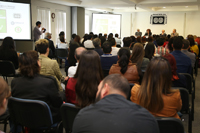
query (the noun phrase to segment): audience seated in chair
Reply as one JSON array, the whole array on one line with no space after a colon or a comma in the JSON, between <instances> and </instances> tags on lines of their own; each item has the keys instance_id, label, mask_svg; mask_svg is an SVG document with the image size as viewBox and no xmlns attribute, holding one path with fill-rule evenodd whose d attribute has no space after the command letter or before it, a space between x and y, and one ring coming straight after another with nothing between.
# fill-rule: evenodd
<instances>
[{"instance_id":1,"label":"audience seated in chair","mask_svg":"<svg viewBox=\"0 0 200 133\"><path fill-rule=\"evenodd\" d=\"M193 53L188 51L188 50L190 47L190 42L188 40L184 39L183 42L184 45L181 51L183 53L188 56L191 60L192 66L193 69L196 61L196 55Z\"/></svg>"},{"instance_id":2,"label":"audience seated in chair","mask_svg":"<svg viewBox=\"0 0 200 133\"><path fill-rule=\"evenodd\" d=\"M101 65L103 70L110 70L110 68L112 65L117 63L118 57L117 56L113 56L111 53L112 49L111 44L109 41L105 41L107 42L104 42L103 46L102 46L104 54L100 57L101 61Z\"/></svg>"},{"instance_id":3,"label":"audience seated in chair","mask_svg":"<svg viewBox=\"0 0 200 133\"><path fill-rule=\"evenodd\" d=\"M0 116L6 112L7 107L8 99L11 95L11 93L8 85L1 77L0 80Z\"/></svg>"},{"instance_id":4,"label":"audience seated in chair","mask_svg":"<svg viewBox=\"0 0 200 133\"><path fill-rule=\"evenodd\" d=\"M164 40L164 39L159 37L160 38L156 39L156 41L158 46L159 47L155 48L155 54L158 55L163 56L169 53L169 50L164 47L163 48Z\"/></svg>"},{"instance_id":5,"label":"audience seated in chair","mask_svg":"<svg viewBox=\"0 0 200 133\"><path fill-rule=\"evenodd\" d=\"M63 34L61 37L60 35L60 42L58 44L58 48L63 49L68 49L69 47L69 45L65 42L65 38Z\"/></svg>"},{"instance_id":6,"label":"audience seated in chair","mask_svg":"<svg viewBox=\"0 0 200 133\"><path fill-rule=\"evenodd\" d=\"M74 74L74 78L70 78L67 83L65 91L66 95L67 102L75 104L79 107L82 108L91 104L95 102L95 98L97 90L97 88L100 82L102 81L103 77L100 61L100 59L98 53L92 50L90 50L82 53L75 76Z\"/></svg>"},{"instance_id":7,"label":"audience seated in chair","mask_svg":"<svg viewBox=\"0 0 200 133\"><path fill-rule=\"evenodd\" d=\"M123 47L128 47L130 49L132 42L132 41L131 37L127 37L123 39L123 43L124 43Z\"/></svg>"},{"instance_id":8,"label":"audience seated in chair","mask_svg":"<svg viewBox=\"0 0 200 133\"><path fill-rule=\"evenodd\" d=\"M121 48L118 53L118 59L119 57L117 64L112 65L111 70L110 68L109 74L120 74L124 76L129 82L130 83L137 83L138 85L140 77L137 70L137 66L131 62L130 57L130 52L129 48Z\"/></svg>"},{"instance_id":9,"label":"audience seated in chair","mask_svg":"<svg viewBox=\"0 0 200 133\"><path fill-rule=\"evenodd\" d=\"M181 87L186 88L187 86L187 80L185 76L183 75L181 75L176 72L177 70L176 61L173 55L172 54L168 54L164 56L163 57L167 59L171 67L172 75L172 87Z\"/></svg>"},{"instance_id":10,"label":"audience seated in chair","mask_svg":"<svg viewBox=\"0 0 200 133\"><path fill-rule=\"evenodd\" d=\"M100 57L103 53L103 50L101 48L101 40L98 38L96 38L92 41L95 48L94 51L96 51L99 55Z\"/></svg>"},{"instance_id":11,"label":"audience seated in chair","mask_svg":"<svg viewBox=\"0 0 200 133\"><path fill-rule=\"evenodd\" d=\"M114 38L116 43L116 47L120 48L121 46L121 39L119 39L119 36L116 32L115 37L116 38Z\"/></svg>"},{"instance_id":12,"label":"audience seated in chair","mask_svg":"<svg viewBox=\"0 0 200 133\"><path fill-rule=\"evenodd\" d=\"M48 58L49 50L49 45L47 40L45 39L41 39L37 41L36 42L36 46L39 53L40 53L39 58L41 65L41 69L40 74L48 76L52 76L56 78L59 88L59 91L63 92L63 88L61 86L61 82L63 82L68 79L68 77L64 77L61 73L59 66L56 60L50 60L52 59Z\"/></svg>"},{"instance_id":13,"label":"audience seated in chair","mask_svg":"<svg viewBox=\"0 0 200 133\"><path fill-rule=\"evenodd\" d=\"M181 37L175 37L173 41L173 42L172 46L174 50L171 54L175 57L177 66L177 73L186 73L191 74L192 69L191 60L188 56L181 52L181 50L183 47L183 41Z\"/></svg>"},{"instance_id":14,"label":"audience seated in chair","mask_svg":"<svg viewBox=\"0 0 200 133\"><path fill-rule=\"evenodd\" d=\"M149 59L150 60L154 57L155 47L154 43L149 42L149 44L148 42L145 48L145 56L144 57Z\"/></svg>"},{"instance_id":15,"label":"audience seated in chair","mask_svg":"<svg viewBox=\"0 0 200 133\"><path fill-rule=\"evenodd\" d=\"M8 37L4 38L4 39L1 46L0 47L0 60L4 60L11 61L14 65L15 69L18 69L18 64L19 66L18 60L18 56L16 51L15 50L14 42L13 38L9 37Z\"/></svg>"},{"instance_id":16,"label":"audience seated in chair","mask_svg":"<svg viewBox=\"0 0 200 133\"><path fill-rule=\"evenodd\" d=\"M92 49L90 48L95 48L92 41L92 35L88 35L87 38L88 39L84 42L84 46L87 50L87 48Z\"/></svg>"},{"instance_id":17,"label":"audience seated in chair","mask_svg":"<svg viewBox=\"0 0 200 133\"><path fill-rule=\"evenodd\" d=\"M87 132L98 133L131 133L135 132L140 133L159 133L158 125L155 119L147 110L142 107L127 100L127 97L129 93L130 88L129 83L126 78L118 74L108 75L98 86L98 91L96 95L96 103L85 108L80 111L77 115L74 121L73 130L72 128L73 133Z\"/></svg>"},{"instance_id":18,"label":"audience seated in chair","mask_svg":"<svg viewBox=\"0 0 200 133\"><path fill-rule=\"evenodd\" d=\"M196 54L197 59L198 59L199 51L198 45L195 44L194 36L192 35L188 35L188 37L187 37L190 43L190 51Z\"/></svg>"},{"instance_id":19,"label":"audience seated in chair","mask_svg":"<svg viewBox=\"0 0 200 133\"><path fill-rule=\"evenodd\" d=\"M132 51L131 59L132 63L133 63L137 64L138 72L140 73L145 71L147 67L147 66L149 63L150 62L149 59L144 57L145 55L145 53L143 45L141 43L138 43L134 44Z\"/></svg>"},{"instance_id":20,"label":"audience seated in chair","mask_svg":"<svg viewBox=\"0 0 200 133\"><path fill-rule=\"evenodd\" d=\"M136 84L135 85L132 89L131 92L131 101L140 105L145 108L153 114L154 116L159 117L174 117L180 119L180 118L177 113L178 112L180 111L182 106L182 102L179 90L172 90L171 87L171 82L172 74L169 62L164 58L162 57L154 57L149 64L145 73L144 76L141 86Z\"/></svg>"},{"instance_id":21,"label":"audience seated in chair","mask_svg":"<svg viewBox=\"0 0 200 133\"><path fill-rule=\"evenodd\" d=\"M75 51L75 57L77 61L76 66L73 66L69 67L68 72L68 76L69 78L74 77L75 73L76 73L79 62L81 55L85 50L86 52L86 49L82 47L78 47Z\"/></svg>"},{"instance_id":22,"label":"audience seated in chair","mask_svg":"<svg viewBox=\"0 0 200 133\"><path fill-rule=\"evenodd\" d=\"M61 97L58 92L58 89L57 82L53 80L55 78L40 75L40 65L41 65L38 57L38 53L35 51L30 51L23 53L19 58L19 67L20 73L22 76L13 79L11 85L11 93L13 97L24 99L39 100L46 102L49 106L52 113L53 121L55 123L59 122L61 120L60 113L60 108L63 102Z\"/></svg>"},{"instance_id":23,"label":"audience seated in chair","mask_svg":"<svg viewBox=\"0 0 200 133\"><path fill-rule=\"evenodd\" d=\"M111 51L112 56L117 56L117 54L120 48L116 47L117 44L114 38L110 38L108 41L111 43L112 49L112 53Z\"/></svg>"},{"instance_id":24,"label":"audience seated in chair","mask_svg":"<svg viewBox=\"0 0 200 133\"><path fill-rule=\"evenodd\" d=\"M55 49L54 42L51 40L49 39L53 38L51 36L52 34L48 32L44 35L46 35L45 38L46 39L48 40L49 44L49 48L51 52L48 57L50 58L54 58L55 56Z\"/></svg>"},{"instance_id":25,"label":"audience seated in chair","mask_svg":"<svg viewBox=\"0 0 200 133\"><path fill-rule=\"evenodd\" d=\"M78 43L74 42L70 44L69 51L68 61L69 65L68 63L69 66L67 67L76 66L77 60L76 61L74 54L75 56L75 50L79 47L80 47Z\"/></svg>"}]
</instances>

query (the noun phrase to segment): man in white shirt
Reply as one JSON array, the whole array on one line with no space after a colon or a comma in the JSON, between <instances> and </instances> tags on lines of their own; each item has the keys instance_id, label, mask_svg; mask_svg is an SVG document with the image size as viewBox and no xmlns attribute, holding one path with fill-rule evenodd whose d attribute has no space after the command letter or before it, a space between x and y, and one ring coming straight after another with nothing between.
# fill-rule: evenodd
<instances>
[{"instance_id":1,"label":"man in white shirt","mask_svg":"<svg viewBox=\"0 0 200 133\"><path fill-rule=\"evenodd\" d=\"M120 36L117 34L115 34L115 39L117 47L121 47L121 39L117 38Z\"/></svg>"},{"instance_id":2,"label":"man in white shirt","mask_svg":"<svg viewBox=\"0 0 200 133\"><path fill-rule=\"evenodd\" d=\"M68 76L69 78L74 77L75 74L77 69L81 54L85 51L86 51L86 49L82 47L78 47L75 51L75 57L77 61L76 66L73 66L69 67L68 72Z\"/></svg>"},{"instance_id":3,"label":"man in white shirt","mask_svg":"<svg viewBox=\"0 0 200 133\"><path fill-rule=\"evenodd\" d=\"M42 28L40 32L41 22L39 21L36 22L36 27L34 29L34 41L36 41L40 39L40 35L43 35L41 34L45 32L45 28Z\"/></svg>"},{"instance_id":4,"label":"man in white shirt","mask_svg":"<svg viewBox=\"0 0 200 133\"><path fill-rule=\"evenodd\" d=\"M92 35L88 35L88 40L84 42L84 46L87 50L87 48L92 49L90 48L95 48L92 41Z\"/></svg>"},{"instance_id":5,"label":"man in white shirt","mask_svg":"<svg viewBox=\"0 0 200 133\"><path fill-rule=\"evenodd\" d=\"M117 56L118 54L118 52L120 48L116 47L116 42L114 38L107 40L111 43L112 49L112 53L111 51L112 56Z\"/></svg>"}]
</instances>

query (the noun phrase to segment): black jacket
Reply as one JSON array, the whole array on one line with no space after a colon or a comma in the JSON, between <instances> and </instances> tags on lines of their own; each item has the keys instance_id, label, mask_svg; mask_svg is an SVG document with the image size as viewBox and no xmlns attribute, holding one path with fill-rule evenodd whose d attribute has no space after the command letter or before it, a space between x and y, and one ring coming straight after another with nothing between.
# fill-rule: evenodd
<instances>
[{"instance_id":1,"label":"black jacket","mask_svg":"<svg viewBox=\"0 0 200 133\"><path fill-rule=\"evenodd\" d=\"M120 95L113 94L105 97L101 100L95 104L82 109L78 114L75 119L73 127L73 133L159 133L159 130L157 122L154 117L147 110L140 106L130 101L129 101L122 96Z\"/></svg>"},{"instance_id":2,"label":"black jacket","mask_svg":"<svg viewBox=\"0 0 200 133\"><path fill-rule=\"evenodd\" d=\"M54 42L51 40L47 38L44 39L47 39L49 42L49 50L50 48L49 58L54 58L55 56L55 49Z\"/></svg>"},{"instance_id":3,"label":"black jacket","mask_svg":"<svg viewBox=\"0 0 200 133\"><path fill-rule=\"evenodd\" d=\"M18 77L13 79L11 85L11 92L13 97L21 98L23 99L40 100L46 102L49 106L51 110L53 118L54 123L57 122L59 122L61 120L59 110L63 102L60 95L59 96L57 82L53 80L53 77L49 77L40 75L38 75L33 78L23 77Z\"/></svg>"}]
</instances>

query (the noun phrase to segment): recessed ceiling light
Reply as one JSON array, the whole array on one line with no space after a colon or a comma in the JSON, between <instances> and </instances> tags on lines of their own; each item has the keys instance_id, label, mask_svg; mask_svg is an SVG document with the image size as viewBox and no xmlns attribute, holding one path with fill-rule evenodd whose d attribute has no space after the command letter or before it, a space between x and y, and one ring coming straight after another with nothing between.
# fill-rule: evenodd
<instances>
[{"instance_id":1,"label":"recessed ceiling light","mask_svg":"<svg viewBox=\"0 0 200 133\"><path fill-rule=\"evenodd\" d=\"M165 8L167 7L162 7Z\"/></svg>"},{"instance_id":2,"label":"recessed ceiling light","mask_svg":"<svg viewBox=\"0 0 200 133\"><path fill-rule=\"evenodd\" d=\"M184 6L187 8L188 8L188 6Z\"/></svg>"}]
</instances>

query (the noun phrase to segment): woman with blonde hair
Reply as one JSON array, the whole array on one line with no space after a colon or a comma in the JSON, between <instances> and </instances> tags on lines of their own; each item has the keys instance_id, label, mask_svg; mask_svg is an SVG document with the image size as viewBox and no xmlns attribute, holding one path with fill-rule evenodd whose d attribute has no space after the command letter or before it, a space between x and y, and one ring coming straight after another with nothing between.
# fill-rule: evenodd
<instances>
[{"instance_id":1,"label":"woman with blonde hair","mask_svg":"<svg viewBox=\"0 0 200 133\"><path fill-rule=\"evenodd\" d=\"M179 90L172 90L171 87L172 81L171 83L172 75L171 68L169 63L165 58L161 57L154 57L151 61L148 66L142 82L141 86L137 85L134 86L131 91L131 101L140 105L145 108L153 114L154 116L159 117L174 117L180 119L180 118L177 113L178 112L180 111L182 106L182 102Z\"/></svg>"}]
</instances>

